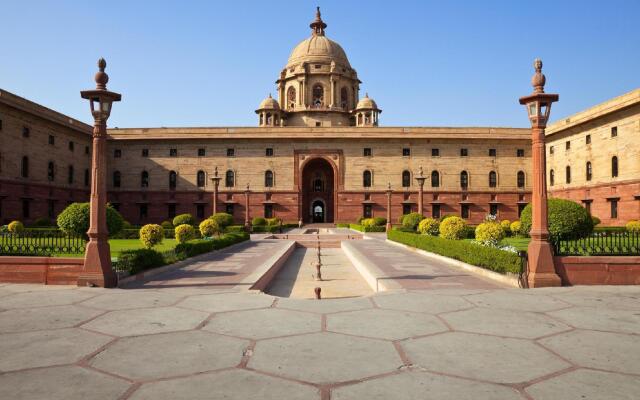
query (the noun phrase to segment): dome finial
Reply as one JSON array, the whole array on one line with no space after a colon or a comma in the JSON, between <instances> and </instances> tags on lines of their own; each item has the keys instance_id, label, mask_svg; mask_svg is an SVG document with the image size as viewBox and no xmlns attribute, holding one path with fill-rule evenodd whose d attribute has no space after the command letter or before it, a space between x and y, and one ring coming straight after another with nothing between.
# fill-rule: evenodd
<instances>
[{"instance_id":1,"label":"dome finial","mask_svg":"<svg viewBox=\"0 0 640 400\"><path fill-rule=\"evenodd\" d=\"M546 78L542 71L542 60L537 57L534 61L534 65L535 73L532 78L531 82L534 89L534 93L544 93L544 86L546 82Z\"/></svg>"},{"instance_id":2,"label":"dome finial","mask_svg":"<svg viewBox=\"0 0 640 400\"><path fill-rule=\"evenodd\" d=\"M312 30L312 34L315 36L324 36L324 30L327 26L328 25L322 21L321 16L320 8L318 5L316 12L315 20L310 24L310 26Z\"/></svg>"}]
</instances>

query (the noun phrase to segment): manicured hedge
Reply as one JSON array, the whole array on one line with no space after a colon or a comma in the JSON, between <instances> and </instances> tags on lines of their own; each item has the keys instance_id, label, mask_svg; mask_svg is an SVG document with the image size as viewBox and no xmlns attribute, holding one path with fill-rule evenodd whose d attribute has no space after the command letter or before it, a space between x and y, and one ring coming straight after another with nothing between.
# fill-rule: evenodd
<instances>
[{"instance_id":1,"label":"manicured hedge","mask_svg":"<svg viewBox=\"0 0 640 400\"><path fill-rule=\"evenodd\" d=\"M117 270L127 271L132 275L145 270L159 267L167 264L162 253L152 249L137 249L135 250L128 250L121 252L118 257L117 266Z\"/></svg>"},{"instance_id":2,"label":"manicured hedge","mask_svg":"<svg viewBox=\"0 0 640 400\"><path fill-rule=\"evenodd\" d=\"M349 228L350 226L350 224L348 223L337 223L336 226L338 228Z\"/></svg>"},{"instance_id":3,"label":"manicured hedge","mask_svg":"<svg viewBox=\"0 0 640 400\"><path fill-rule=\"evenodd\" d=\"M362 232L385 232L386 228L385 226L367 226L356 224L349 224L349 228Z\"/></svg>"},{"instance_id":4,"label":"manicured hedge","mask_svg":"<svg viewBox=\"0 0 640 400\"><path fill-rule=\"evenodd\" d=\"M218 238L210 239L197 239L178 244L175 249L176 256L180 259L191 257L229 246L233 244L248 240L249 240L249 234L242 232L238 233L227 233Z\"/></svg>"},{"instance_id":5,"label":"manicured hedge","mask_svg":"<svg viewBox=\"0 0 640 400\"><path fill-rule=\"evenodd\" d=\"M397 230L391 230L388 234L388 239L397 242L477 266L501 273L511 272L512 273L519 273L521 266L521 260L518 254L459 240L448 240L443 238L404 232Z\"/></svg>"}]
</instances>

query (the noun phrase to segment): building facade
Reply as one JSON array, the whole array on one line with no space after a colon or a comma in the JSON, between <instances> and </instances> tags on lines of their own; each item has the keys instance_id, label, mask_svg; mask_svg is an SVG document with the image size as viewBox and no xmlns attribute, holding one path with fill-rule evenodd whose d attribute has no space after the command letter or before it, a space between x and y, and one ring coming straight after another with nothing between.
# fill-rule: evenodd
<instances>
[{"instance_id":1,"label":"building facade","mask_svg":"<svg viewBox=\"0 0 640 400\"><path fill-rule=\"evenodd\" d=\"M394 224L401 215L418 210L427 216L458 215L473 223L480 223L488 213L503 219L516 220L531 195L531 145L529 129L485 127L384 127L379 124L382 111L370 95L360 96L360 79L341 46L325 36L327 27L318 11L310 26L312 34L295 47L276 81L276 97L268 96L256 109L257 127L148 128L110 129L108 144L108 199L131 224L157 223L187 212L202 220L215 212L230 212L238 223L255 216L278 217L288 222L352 222L362 216L387 217L387 192L391 190L391 214ZM41 217L52 219L70 202L88 200L91 127L2 90L0 96L0 221L17 219L29 222ZM570 117L577 125L552 125L548 139L553 142L585 133L584 127L617 123L620 137L638 144L638 109L627 106L604 117L591 113L581 118ZM555 196L584 197L579 180L564 188L557 180L550 188ZM623 162L615 187L638 176L638 166L629 159ZM582 162L576 158L561 160L557 151L548 157L550 169L558 170L560 164ZM617 224L638 215L637 207L606 223ZM592 211L597 215L604 210L594 197ZM605 186L611 183L604 175L596 181ZM24 174L23 160L27 158L27 170ZM639 193L632 185L629 193ZM628 206L620 202L621 212Z\"/></svg>"}]
</instances>

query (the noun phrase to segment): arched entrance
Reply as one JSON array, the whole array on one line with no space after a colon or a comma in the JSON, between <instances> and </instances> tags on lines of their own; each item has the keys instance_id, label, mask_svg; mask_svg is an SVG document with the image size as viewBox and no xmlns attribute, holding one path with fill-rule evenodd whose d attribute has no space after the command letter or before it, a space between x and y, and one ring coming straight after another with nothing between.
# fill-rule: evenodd
<instances>
[{"instance_id":1,"label":"arched entrance","mask_svg":"<svg viewBox=\"0 0 640 400\"><path fill-rule=\"evenodd\" d=\"M332 223L334 220L334 201L335 185L334 169L330 162L322 158L315 158L310 160L303 166L301 187L302 193L302 218L305 223L320 222Z\"/></svg>"}]
</instances>

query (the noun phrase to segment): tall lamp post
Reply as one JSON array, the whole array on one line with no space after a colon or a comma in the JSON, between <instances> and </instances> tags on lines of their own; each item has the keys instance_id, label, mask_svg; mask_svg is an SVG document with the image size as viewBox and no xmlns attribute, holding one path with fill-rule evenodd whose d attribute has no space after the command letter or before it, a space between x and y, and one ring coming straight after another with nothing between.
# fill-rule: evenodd
<instances>
[{"instance_id":1,"label":"tall lamp post","mask_svg":"<svg viewBox=\"0 0 640 400\"><path fill-rule=\"evenodd\" d=\"M108 240L108 231L106 219L106 204L107 200L106 179L107 164L106 159L106 149L107 121L110 115L112 103L121 100L121 95L107 90L108 75L104 71L106 67L106 61L101 57L98 62L99 71L95 74L96 90L81 91L81 97L90 101L91 112L94 119L94 126L92 138L92 163L91 168L92 172L90 206L90 226L87 233L89 238L86 248L83 270L78 278L78 286L114 287L117 283L117 277L111 266L110 250Z\"/></svg>"},{"instance_id":2,"label":"tall lamp post","mask_svg":"<svg viewBox=\"0 0 640 400\"><path fill-rule=\"evenodd\" d=\"M552 103L558 101L559 94L548 94L543 91L546 79L542 71L542 61L538 58L534 63L535 72L531 81L534 90L532 94L519 99L520 104L525 105L528 113L532 128L532 149L533 171L532 200L532 227L530 232L531 240L528 247L528 263L529 267L528 282L530 287L561 286L561 279L555 270L552 248L549 239L547 204L546 168L545 149L545 130L550 113Z\"/></svg>"},{"instance_id":3,"label":"tall lamp post","mask_svg":"<svg viewBox=\"0 0 640 400\"><path fill-rule=\"evenodd\" d=\"M391 199L393 191L391 187L391 183L389 181L388 183L388 187L386 191L387 197L387 215L386 232L390 232L392 228L391 219Z\"/></svg>"},{"instance_id":4,"label":"tall lamp post","mask_svg":"<svg viewBox=\"0 0 640 400\"><path fill-rule=\"evenodd\" d=\"M214 176L211 179L213 183L214 187L213 189L214 189L212 201L212 214L216 214L217 212L217 203L218 193L219 183L221 179L221 178L218 174L218 169L216 165L214 172Z\"/></svg>"},{"instance_id":5,"label":"tall lamp post","mask_svg":"<svg viewBox=\"0 0 640 400\"><path fill-rule=\"evenodd\" d=\"M246 188L244 192L245 196L245 220L244 227L247 232L251 232L251 222L250 217L249 204L250 188L249 183L247 183Z\"/></svg>"},{"instance_id":6,"label":"tall lamp post","mask_svg":"<svg viewBox=\"0 0 640 400\"><path fill-rule=\"evenodd\" d=\"M424 215L423 212L423 199L424 183L426 179L425 175L424 177L422 166L420 166L419 169L419 173L417 177L415 178L418 182L419 186L418 205L418 212L420 215Z\"/></svg>"}]
</instances>

